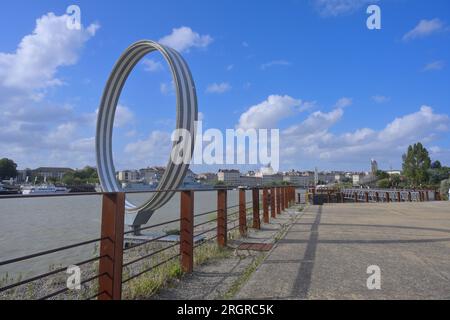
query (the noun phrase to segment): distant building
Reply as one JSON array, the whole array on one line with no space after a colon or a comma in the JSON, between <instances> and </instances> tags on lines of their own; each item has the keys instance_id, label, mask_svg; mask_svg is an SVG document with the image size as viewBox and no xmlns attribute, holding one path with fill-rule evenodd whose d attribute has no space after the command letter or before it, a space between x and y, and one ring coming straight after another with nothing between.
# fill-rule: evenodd
<instances>
[{"instance_id":1,"label":"distant building","mask_svg":"<svg viewBox=\"0 0 450 320\"><path fill-rule=\"evenodd\" d=\"M120 182L135 182L139 180L140 176L139 177L139 172L136 170L124 170L118 172L117 177Z\"/></svg>"},{"instance_id":2,"label":"distant building","mask_svg":"<svg viewBox=\"0 0 450 320\"><path fill-rule=\"evenodd\" d=\"M23 183L27 182L27 178L29 183L30 181L31 183L32 171L32 170L28 168L23 170L18 170L17 181L17 183Z\"/></svg>"},{"instance_id":3,"label":"distant building","mask_svg":"<svg viewBox=\"0 0 450 320\"><path fill-rule=\"evenodd\" d=\"M311 176L307 175L295 175L289 174L291 175L285 175L282 180L291 184L298 185L296 186L308 187L314 184L314 177L312 174Z\"/></svg>"},{"instance_id":4,"label":"distant building","mask_svg":"<svg viewBox=\"0 0 450 320\"><path fill-rule=\"evenodd\" d=\"M376 174L378 170L378 164L376 160L372 159L371 160L371 171L372 175L376 175Z\"/></svg>"},{"instance_id":5,"label":"distant building","mask_svg":"<svg viewBox=\"0 0 450 320\"><path fill-rule=\"evenodd\" d=\"M205 184L214 184L218 181L216 173L199 173L196 178L198 182Z\"/></svg>"},{"instance_id":6,"label":"distant building","mask_svg":"<svg viewBox=\"0 0 450 320\"><path fill-rule=\"evenodd\" d=\"M245 176L240 176L240 180L239 184L240 186L255 187L261 185L262 179L259 177L247 175L243 175Z\"/></svg>"},{"instance_id":7,"label":"distant building","mask_svg":"<svg viewBox=\"0 0 450 320\"><path fill-rule=\"evenodd\" d=\"M368 177L372 177L373 176L363 173L354 173L352 176L352 181L354 186L358 186L363 184L369 182L366 178Z\"/></svg>"},{"instance_id":8,"label":"distant building","mask_svg":"<svg viewBox=\"0 0 450 320\"><path fill-rule=\"evenodd\" d=\"M239 186L241 181L240 178L241 174L240 174L239 170L233 169L220 169L217 174L217 180L224 183L228 185Z\"/></svg>"},{"instance_id":9,"label":"distant building","mask_svg":"<svg viewBox=\"0 0 450 320\"><path fill-rule=\"evenodd\" d=\"M354 186L358 185L360 184L360 180L361 176L357 174L354 174L352 177L352 182Z\"/></svg>"},{"instance_id":10,"label":"distant building","mask_svg":"<svg viewBox=\"0 0 450 320\"><path fill-rule=\"evenodd\" d=\"M388 175L401 175L401 170L388 170L390 171L386 171Z\"/></svg>"},{"instance_id":11,"label":"distant building","mask_svg":"<svg viewBox=\"0 0 450 320\"><path fill-rule=\"evenodd\" d=\"M141 180L147 184L157 184L161 179L165 171L165 167L156 166L155 167L151 167L145 168L139 170L139 176L140 180Z\"/></svg>"},{"instance_id":12,"label":"distant building","mask_svg":"<svg viewBox=\"0 0 450 320\"><path fill-rule=\"evenodd\" d=\"M41 177L45 179L49 179L50 178L58 180L61 180L65 174L70 172L74 172L74 170L70 168L66 168L62 167L63 168L57 167L39 167L39 168L32 170L31 173L33 177Z\"/></svg>"}]
</instances>

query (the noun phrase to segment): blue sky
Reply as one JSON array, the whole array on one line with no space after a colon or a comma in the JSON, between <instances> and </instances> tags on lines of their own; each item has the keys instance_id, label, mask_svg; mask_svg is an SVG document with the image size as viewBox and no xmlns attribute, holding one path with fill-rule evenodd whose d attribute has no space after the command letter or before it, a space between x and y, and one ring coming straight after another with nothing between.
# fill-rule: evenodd
<instances>
[{"instance_id":1,"label":"blue sky","mask_svg":"<svg viewBox=\"0 0 450 320\"><path fill-rule=\"evenodd\" d=\"M374 1L356 0L250 1L16 1L5 2L0 13L0 138L1 157L14 158L21 168L47 165L79 167L95 164L94 150L95 116L104 85L115 61L127 46L140 39L160 40L178 49L188 62L196 83L200 110L206 128L279 128L281 133L281 169L311 169L368 170L370 158L376 158L382 168L400 168L402 154L409 144L422 140L434 159L450 165L449 115L450 111L450 4L446 1ZM157 54L151 54L135 68L122 93L114 133L114 152L116 169L164 165L168 157L169 137L175 121L175 100L167 67ZM74 33L64 29L63 16L71 3L80 6L83 29ZM366 26L368 4L377 4L381 9L381 30L369 30ZM222 166L194 166L194 171L213 171Z\"/></svg>"}]
</instances>

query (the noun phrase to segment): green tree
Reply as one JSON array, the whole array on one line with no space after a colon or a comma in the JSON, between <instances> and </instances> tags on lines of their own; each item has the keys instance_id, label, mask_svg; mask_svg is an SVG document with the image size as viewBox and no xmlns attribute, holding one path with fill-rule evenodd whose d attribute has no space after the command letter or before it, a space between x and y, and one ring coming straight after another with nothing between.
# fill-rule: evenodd
<instances>
[{"instance_id":1,"label":"green tree","mask_svg":"<svg viewBox=\"0 0 450 320\"><path fill-rule=\"evenodd\" d=\"M99 181L97 172L95 168L88 166L80 170L77 170L73 172L69 172L64 175L62 179L62 182L67 185L74 185L89 184L98 183L98 180Z\"/></svg>"},{"instance_id":2,"label":"green tree","mask_svg":"<svg viewBox=\"0 0 450 320\"><path fill-rule=\"evenodd\" d=\"M433 161L431 165L431 169L441 169L442 167L441 163L439 162L441 161L435 160L437 161Z\"/></svg>"},{"instance_id":3,"label":"green tree","mask_svg":"<svg viewBox=\"0 0 450 320\"><path fill-rule=\"evenodd\" d=\"M6 158L2 158L4 159L0 159L0 179L2 179L6 180L12 178L16 178L18 173L17 172L17 165L13 160Z\"/></svg>"},{"instance_id":4,"label":"green tree","mask_svg":"<svg viewBox=\"0 0 450 320\"><path fill-rule=\"evenodd\" d=\"M386 172L382 170L377 170L375 174L378 179L387 179L389 178L389 174Z\"/></svg>"},{"instance_id":5,"label":"green tree","mask_svg":"<svg viewBox=\"0 0 450 320\"><path fill-rule=\"evenodd\" d=\"M450 176L450 168L445 166L444 167L436 168L432 168L428 170L429 182L430 184L435 185L439 184L442 180L448 179Z\"/></svg>"},{"instance_id":6,"label":"green tree","mask_svg":"<svg viewBox=\"0 0 450 320\"><path fill-rule=\"evenodd\" d=\"M391 186L398 187L401 182L401 176L398 174L393 174L390 178Z\"/></svg>"},{"instance_id":7,"label":"green tree","mask_svg":"<svg viewBox=\"0 0 450 320\"><path fill-rule=\"evenodd\" d=\"M428 151L423 146L420 142L415 144L408 147L407 153L403 155L403 174L409 179L411 183L415 186L428 182L428 170L431 166L431 162Z\"/></svg>"},{"instance_id":8,"label":"green tree","mask_svg":"<svg viewBox=\"0 0 450 320\"><path fill-rule=\"evenodd\" d=\"M377 181L377 184L376 182L378 188L389 188L391 185L391 183L389 179L387 178L383 178L385 179L381 179Z\"/></svg>"}]
</instances>

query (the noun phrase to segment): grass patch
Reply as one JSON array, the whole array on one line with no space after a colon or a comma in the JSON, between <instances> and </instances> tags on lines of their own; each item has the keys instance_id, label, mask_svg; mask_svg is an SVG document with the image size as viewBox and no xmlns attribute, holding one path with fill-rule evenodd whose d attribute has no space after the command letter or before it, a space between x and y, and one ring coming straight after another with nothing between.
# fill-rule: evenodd
<instances>
[{"instance_id":1,"label":"grass patch","mask_svg":"<svg viewBox=\"0 0 450 320\"><path fill-rule=\"evenodd\" d=\"M129 281L123 288L123 299L146 299L157 292L171 280L176 278L180 278L183 274L178 260L175 257L175 259L151 270L136 278ZM149 267L146 263L144 269Z\"/></svg>"},{"instance_id":2,"label":"grass patch","mask_svg":"<svg viewBox=\"0 0 450 320\"><path fill-rule=\"evenodd\" d=\"M222 248L218 246L215 242L210 241L210 242L205 243L194 249L194 266L201 265L208 261L215 259L221 259L229 257L232 251L228 248Z\"/></svg>"}]
</instances>

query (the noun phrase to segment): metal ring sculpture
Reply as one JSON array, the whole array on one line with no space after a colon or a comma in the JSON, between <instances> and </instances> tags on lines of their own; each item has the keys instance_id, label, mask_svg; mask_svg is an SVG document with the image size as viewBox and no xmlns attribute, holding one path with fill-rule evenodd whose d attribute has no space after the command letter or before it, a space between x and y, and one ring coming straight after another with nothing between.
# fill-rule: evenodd
<instances>
[{"instance_id":1,"label":"metal ring sculpture","mask_svg":"<svg viewBox=\"0 0 450 320\"><path fill-rule=\"evenodd\" d=\"M112 137L114 117L119 98L124 85L129 75L138 62L147 54L156 50L160 52L170 67L176 91L176 129L186 129L190 134L190 151L192 156L195 140L195 122L198 118L198 111L195 85L190 71L187 64L178 52L173 49L149 40L145 40L134 43L126 49L116 63L105 86L98 113L96 135L96 150L97 168L102 190L106 192L119 192L123 190L116 179L115 170L112 153ZM126 223L134 227L145 224L156 209L161 207L170 200L175 193L174 189L178 188L184 179L189 167L188 163L175 164L170 157L166 169L157 187L157 191L169 190L165 192L155 192L143 205L137 206L126 199ZM176 142L172 142L175 148Z\"/></svg>"}]
</instances>

